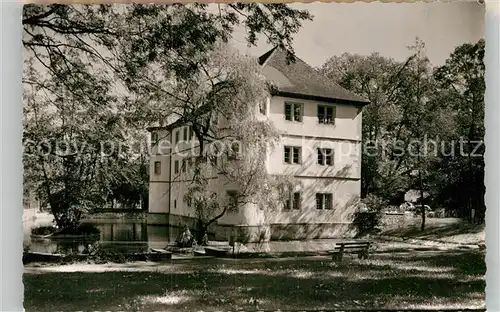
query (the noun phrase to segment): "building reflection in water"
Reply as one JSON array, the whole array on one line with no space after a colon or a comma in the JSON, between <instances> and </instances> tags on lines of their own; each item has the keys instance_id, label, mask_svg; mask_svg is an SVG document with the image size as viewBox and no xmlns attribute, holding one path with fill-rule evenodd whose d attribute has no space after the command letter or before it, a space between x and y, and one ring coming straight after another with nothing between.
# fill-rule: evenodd
<instances>
[{"instance_id":1,"label":"building reflection in water","mask_svg":"<svg viewBox=\"0 0 500 312\"><path fill-rule=\"evenodd\" d=\"M89 245L98 244L100 248L117 252L127 253L144 252L148 251L148 248L164 248L170 243L174 242L177 237L179 232L179 228L166 225L148 225L143 222L121 222L117 221L113 222L93 221L91 223L96 225L100 230L100 238L91 240L87 239L82 240L66 239L55 239L34 240L28 239L25 243L31 251L47 253L60 253L64 254L71 253L83 253L87 252Z\"/></svg>"}]
</instances>

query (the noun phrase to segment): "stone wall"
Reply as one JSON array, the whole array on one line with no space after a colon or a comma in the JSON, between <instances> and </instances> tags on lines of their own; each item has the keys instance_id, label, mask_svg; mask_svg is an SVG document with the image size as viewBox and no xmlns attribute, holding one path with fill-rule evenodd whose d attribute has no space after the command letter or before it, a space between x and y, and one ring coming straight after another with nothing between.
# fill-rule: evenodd
<instances>
[{"instance_id":1,"label":"stone wall","mask_svg":"<svg viewBox=\"0 0 500 312\"><path fill-rule=\"evenodd\" d=\"M386 213L382 215L381 223L381 227L384 229L393 229L405 227L412 223L413 217L414 219L413 215L401 213Z\"/></svg>"},{"instance_id":2,"label":"stone wall","mask_svg":"<svg viewBox=\"0 0 500 312\"><path fill-rule=\"evenodd\" d=\"M316 224L271 224L271 240L299 240L314 239L337 238L351 238L355 236L356 232L351 223L320 223Z\"/></svg>"},{"instance_id":3,"label":"stone wall","mask_svg":"<svg viewBox=\"0 0 500 312\"><path fill-rule=\"evenodd\" d=\"M317 224L272 224L268 226L229 225L219 224L212 224L208 230L210 236L219 241L229 241L231 237L235 237L244 242L257 242L273 240L299 240L314 239L337 238L353 238L357 232L351 223L319 223ZM187 224L191 228L196 229L196 219L182 216L170 215L170 225L177 226Z\"/></svg>"},{"instance_id":4,"label":"stone wall","mask_svg":"<svg viewBox=\"0 0 500 312\"><path fill-rule=\"evenodd\" d=\"M212 224L208 230L210 239L221 241L229 241L232 236L241 241L248 242L257 242L273 240L298 240L330 238L349 238L354 237L355 231L350 223L325 223L309 224L306 223L302 224L273 224L266 226L233 225L217 224ZM135 222L145 222L149 225L167 225L181 228L186 225L193 230L197 230L197 219L195 218L178 215L162 213L132 212L108 212L104 213L96 213L87 215L84 220L88 222L104 220L115 220ZM401 216L389 216L385 218L388 224L397 224Z\"/></svg>"},{"instance_id":5,"label":"stone wall","mask_svg":"<svg viewBox=\"0 0 500 312\"><path fill-rule=\"evenodd\" d=\"M148 215L147 211L139 211L135 212L102 212L86 214L83 218L83 221L90 221L111 220L135 221L143 221L147 219Z\"/></svg>"}]
</instances>

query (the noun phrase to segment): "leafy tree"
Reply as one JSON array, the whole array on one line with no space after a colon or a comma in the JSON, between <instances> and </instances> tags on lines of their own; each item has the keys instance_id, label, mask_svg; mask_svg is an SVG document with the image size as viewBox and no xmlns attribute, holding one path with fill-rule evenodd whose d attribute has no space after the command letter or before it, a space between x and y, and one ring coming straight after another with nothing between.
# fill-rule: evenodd
<instances>
[{"instance_id":1,"label":"leafy tree","mask_svg":"<svg viewBox=\"0 0 500 312\"><path fill-rule=\"evenodd\" d=\"M429 192L432 205L458 211L466 217L474 206L480 219L484 213L484 163L483 159L484 147L481 143L484 135L483 119L484 115L484 39L475 44L465 44L457 47L443 66L432 68L424 54L424 44L418 39L411 48L412 54L402 63L375 54L364 56L347 54L331 58L321 69L327 76L348 89L368 98L372 103L363 110L363 132L364 150L362 162L362 175L363 195L376 194L387 200L392 200L397 192L415 188L421 190L421 204L424 205L423 192ZM425 228L425 215L422 208L422 228Z\"/></svg>"},{"instance_id":2,"label":"leafy tree","mask_svg":"<svg viewBox=\"0 0 500 312\"><path fill-rule=\"evenodd\" d=\"M443 191L443 195L450 204L456 206L463 216L471 216L471 210L475 209L478 214L476 221L483 221L485 208L484 201L484 116L485 68L483 60L485 43L483 38L473 45L469 43L458 46L446 61L445 65L436 68L433 75L438 83L439 92L454 112L456 131L454 139L457 144L455 151L458 157L448 157L440 164L450 168L449 175L450 182ZM459 194L464 196L455 196Z\"/></svg>"},{"instance_id":3,"label":"leafy tree","mask_svg":"<svg viewBox=\"0 0 500 312\"><path fill-rule=\"evenodd\" d=\"M24 28L23 41L25 52L25 73L23 81L25 89L24 142L27 148L24 158L25 178L49 204L59 227L68 228L77 226L84 210L102 205L110 195L122 192L136 172L130 169L137 156L127 143L140 140L145 127L155 121L162 122L179 108L178 103L183 101L188 109L192 102L180 97L186 94L185 87L196 88L189 77L202 71L209 60L208 55L219 41L228 41L235 26L245 25L249 44L256 44L257 34L264 34L270 43L287 46L292 52L291 42L302 21L312 17L306 12L292 9L283 4L229 4L210 11L207 4L137 5L118 6L104 5L30 5L24 6L22 23ZM176 126L198 118L206 112L187 110L187 114L177 122ZM121 144L126 145L119 149L115 148Z\"/></svg>"},{"instance_id":4,"label":"leafy tree","mask_svg":"<svg viewBox=\"0 0 500 312\"><path fill-rule=\"evenodd\" d=\"M406 117L406 102L402 99L410 82L405 78L409 73L408 68L414 57L409 57L406 62L401 63L374 53L368 56L345 53L339 57L335 56L331 58L322 66L321 71L328 77L345 88L368 99L371 104L363 109L362 148L363 153L362 164L362 197L374 192L389 200L393 199L395 195L407 188L410 182L407 176L410 171L404 166L407 153L400 153L407 148L408 141L401 145L401 138L408 135L407 130L404 124Z\"/></svg>"},{"instance_id":5,"label":"leafy tree","mask_svg":"<svg viewBox=\"0 0 500 312\"><path fill-rule=\"evenodd\" d=\"M191 111L205 110L206 114L202 118L191 121L197 141L196 160L189 176L191 181L184 199L194 209L198 222L199 241L209 226L221 218L230 210L246 204L254 204L262 210L274 209L279 201L276 199L278 188L289 179L286 177L269 175L265 166L267 153L279 139L280 134L268 120L259 115L258 104L266 102L269 95L269 87L256 60L242 56L222 43L211 55L210 60L205 69L192 79L196 87L189 88L188 98L192 99ZM232 198L218 192L217 185L226 185L238 191ZM187 111L181 104L182 112ZM217 183L213 183L213 178L217 178ZM179 111L180 120L184 117Z\"/></svg>"}]
</instances>

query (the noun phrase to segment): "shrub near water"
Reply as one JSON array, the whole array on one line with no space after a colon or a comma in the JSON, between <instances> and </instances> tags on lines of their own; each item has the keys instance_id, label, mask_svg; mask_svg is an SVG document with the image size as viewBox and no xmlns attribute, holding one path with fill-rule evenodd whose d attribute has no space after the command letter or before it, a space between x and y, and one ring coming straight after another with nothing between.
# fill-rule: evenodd
<instances>
[{"instance_id":1,"label":"shrub near water","mask_svg":"<svg viewBox=\"0 0 500 312\"><path fill-rule=\"evenodd\" d=\"M69 228L61 230L63 231L58 232L58 234L63 235L98 235L100 234L100 230L94 225L90 224L82 224L77 227L73 229L74 228Z\"/></svg>"},{"instance_id":2,"label":"shrub near water","mask_svg":"<svg viewBox=\"0 0 500 312\"><path fill-rule=\"evenodd\" d=\"M100 231L95 225L89 224L82 224L75 228L67 228L59 231L56 226L44 226L38 227L31 229L31 235L38 235L43 236L51 234L58 235L99 235Z\"/></svg>"},{"instance_id":3,"label":"shrub near water","mask_svg":"<svg viewBox=\"0 0 500 312\"><path fill-rule=\"evenodd\" d=\"M54 226L39 226L41 227L32 228L31 230L31 234L34 235L40 235L42 236L52 234L56 232L57 230L58 229Z\"/></svg>"}]
</instances>

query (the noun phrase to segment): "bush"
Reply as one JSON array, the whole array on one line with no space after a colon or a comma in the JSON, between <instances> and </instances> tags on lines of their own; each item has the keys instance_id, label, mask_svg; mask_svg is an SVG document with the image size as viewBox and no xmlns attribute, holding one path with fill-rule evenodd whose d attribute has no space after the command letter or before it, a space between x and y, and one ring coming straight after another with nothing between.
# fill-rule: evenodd
<instances>
[{"instance_id":1,"label":"bush","mask_svg":"<svg viewBox=\"0 0 500 312\"><path fill-rule=\"evenodd\" d=\"M43 236L55 233L56 231L57 233L57 228L54 226L39 226L41 227L36 227L31 229L31 234L34 235L38 235Z\"/></svg>"},{"instance_id":2,"label":"bush","mask_svg":"<svg viewBox=\"0 0 500 312\"><path fill-rule=\"evenodd\" d=\"M62 235L99 235L100 231L95 225L91 224L82 224L74 228L68 228L64 229L57 233L57 234Z\"/></svg>"},{"instance_id":3,"label":"bush","mask_svg":"<svg viewBox=\"0 0 500 312\"><path fill-rule=\"evenodd\" d=\"M58 230L58 228L54 226L43 226L34 228L30 231L32 235L39 235L43 236L51 234L58 235L99 235L100 231L95 225L89 224L82 224L75 228L67 228L62 230Z\"/></svg>"},{"instance_id":4,"label":"bush","mask_svg":"<svg viewBox=\"0 0 500 312\"><path fill-rule=\"evenodd\" d=\"M375 195L370 194L365 198L361 200L361 206L366 208L362 211L355 212L353 223L357 230L357 236L363 236L369 234L373 234L379 232L379 226L381 222L382 215L382 211L387 207L387 202L383 199Z\"/></svg>"},{"instance_id":5,"label":"bush","mask_svg":"<svg viewBox=\"0 0 500 312\"><path fill-rule=\"evenodd\" d=\"M177 247L181 248L192 247L195 242L194 237L191 233L189 229L186 224L183 231L177 239L176 241L177 245Z\"/></svg>"},{"instance_id":6,"label":"bush","mask_svg":"<svg viewBox=\"0 0 500 312\"><path fill-rule=\"evenodd\" d=\"M439 208L434 211L434 217L437 218L445 218L447 214L446 210L443 208Z\"/></svg>"},{"instance_id":7,"label":"bush","mask_svg":"<svg viewBox=\"0 0 500 312\"><path fill-rule=\"evenodd\" d=\"M362 204L363 202L366 206L369 212L376 212L378 213L384 210L388 205L387 206L387 201L382 198L372 194L371 194L366 197L367 198L362 199Z\"/></svg>"}]
</instances>

